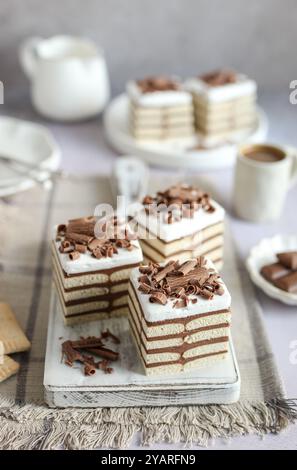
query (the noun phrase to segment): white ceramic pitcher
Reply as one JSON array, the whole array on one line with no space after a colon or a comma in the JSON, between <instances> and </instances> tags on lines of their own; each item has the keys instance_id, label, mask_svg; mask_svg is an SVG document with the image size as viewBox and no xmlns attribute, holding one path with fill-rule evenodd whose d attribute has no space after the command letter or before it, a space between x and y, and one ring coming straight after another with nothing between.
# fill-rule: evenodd
<instances>
[{"instance_id":1,"label":"white ceramic pitcher","mask_svg":"<svg viewBox=\"0 0 297 470\"><path fill-rule=\"evenodd\" d=\"M103 51L98 50L95 44L87 39L68 36L56 36L48 39L34 37L25 41L20 48L20 61L25 72L31 81L31 93L33 105L39 113L49 118L64 121L77 121L92 117L102 111L110 97L110 91L108 73Z\"/></svg>"}]
</instances>

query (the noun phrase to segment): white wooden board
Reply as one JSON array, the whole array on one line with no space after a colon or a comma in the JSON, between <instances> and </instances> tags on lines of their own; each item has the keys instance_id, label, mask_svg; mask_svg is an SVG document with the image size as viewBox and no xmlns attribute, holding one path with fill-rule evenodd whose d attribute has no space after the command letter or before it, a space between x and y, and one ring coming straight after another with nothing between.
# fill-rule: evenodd
<instances>
[{"instance_id":1,"label":"white wooden board","mask_svg":"<svg viewBox=\"0 0 297 470\"><path fill-rule=\"evenodd\" d=\"M45 399L50 407L105 407L148 406L169 406L197 404L221 404L233 403L239 399L240 389L240 377L231 339L229 352L227 358L207 367L194 369L188 372L175 375L147 377L144 373L129 330L129 324L127 318L117 318L68 327L64 325L60 306L56 294L53 288L49 319L48 332L44 379ZM76 339L81 336L98 335L107 327L120 338L121 342L118 348L121 358L113 364L114 370L113 374L105 374L99 370L94 376L85 377L81 366L68 367L61 361L61 343L68 339Z\"/></svg>"}]
</instances>

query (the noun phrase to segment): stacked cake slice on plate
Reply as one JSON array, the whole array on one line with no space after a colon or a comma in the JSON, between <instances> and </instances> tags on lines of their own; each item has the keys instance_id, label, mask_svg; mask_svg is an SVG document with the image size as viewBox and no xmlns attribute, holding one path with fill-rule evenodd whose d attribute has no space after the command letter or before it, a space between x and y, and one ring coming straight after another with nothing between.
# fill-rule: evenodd
<instances>
[{"instance_id":1,"label":"stacked cake slice on plate","mask_svg":"<svg viewBox=\"0 0 297 470\"><path fill-rule=\"evenodd\" d=\"M149 77L142 80L130 81L127 85L127 91L130 103L130 115L129 117L131 134L137 139L161 139L187 137L194 135L194 119L191 93L184 89L180 82L166 77Z\"/></svg>"},{"instance_id":2,"label":"stacked cake slice on plate","mask_svg":"<svg viewBox=\"0 0 297 470\"><path fill-rule=\"evenodd\" d=\"M203 257L199 257L184 262L172 261L162 265L155 263L133 269L131 273L129 292L129 319L133 336L146 374L178 373L193 367L202 366L225 357L228 351L231 315L230 309L231 297L226 287L211 262Z\"/></svg>"},{"instance_id":3,"label":"stacked cake slice on plate","mask_svg":"<svg viewBox=\"0 0 297 470\"><path fill-rule=\"evenodd\" d=\"M203 139L203 143L211 145L226 140L236 132L250 129L255 125L256 119L256 93L257 87L255 81L248 78L244 75L227 70L221 70L188 80L186 85L188 90L192 91L194 107L196 128Z\"/></svg>"},{"instance_id":4,"label":"stacked cake slice on plate","mask_svg":"<svg viewBox=\"0 0 297 470\"><path fill-rule=\"evenodd\" d=\"M77 323L105 318L111 315L115 316L127 313L127 289L130 272L132 268L138 266L142 259L142 252L138 242L127 224L122 224L117 216L100 222L94 217L87 217L68 221L68 224L58 226L52 245L52 253L54 273L54 280L62 308L65 323L69 325ZM95 235L97 226L97 237Z\"/></svg>"}]
</instances>

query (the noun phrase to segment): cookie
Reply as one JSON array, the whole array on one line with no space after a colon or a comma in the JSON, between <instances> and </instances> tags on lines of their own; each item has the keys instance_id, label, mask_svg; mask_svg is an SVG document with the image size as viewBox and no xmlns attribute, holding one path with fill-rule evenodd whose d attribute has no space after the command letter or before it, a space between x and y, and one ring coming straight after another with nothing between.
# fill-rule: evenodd
<instances>
[{"instance_id":1,"label":"cookie","mask_svg":"<svg viewBox=\"0 0 297 470\"><path fill-rule=\"evenodd\" d=\"M4 353L9 354L28 350L30 347L30 343L23 332L17 321L13 312L8 304L4 303L0 303L0 342L2 341L4 348Z\"/></svg>"},{"instance_id":2,"label":"cookie","mask_svg":"<svg viewBox=\"0 0 297 470\"><path fill-rule=\"evenodd\" d=\"M2 361L0 356L0 383L18 372L19 368L19 364L8 356L4 355L3 357L3 361Z\"/></svg>"}]
</instances>

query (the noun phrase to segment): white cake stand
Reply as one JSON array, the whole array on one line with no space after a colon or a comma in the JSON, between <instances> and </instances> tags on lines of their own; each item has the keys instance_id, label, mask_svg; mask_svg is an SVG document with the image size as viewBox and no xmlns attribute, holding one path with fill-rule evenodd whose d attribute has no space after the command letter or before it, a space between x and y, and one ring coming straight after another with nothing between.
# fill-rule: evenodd
<instances>
[{"instance_id":1,"label":"white cake stand","mask_svg":"<svg viewBox=\"0 0 297 470\"><path fill-rule=\"evenodd\" d=\"M250 132L238 133L232 137L232 143L226 143L210 149L201 148L193 150L193 147L199 146L199 139L195 137L184 139L173 139L161 141L138 141L130 135L128 125L128 116L129 102L126 94L121 94L110 103L104 114L104 125L107 137L111 145L119 152L123 154L129 154L140 158L150 164L168 167L183 168L194 168L198 170L205 170L221 168L232 166L235 162L237 144L244 141L254 143L260 142L266 139L268 128L268 120L266 115L262 109L258 108L256 126Z\"/></svg>"}]
</instances>

